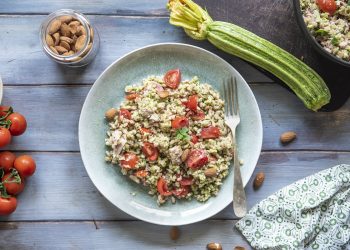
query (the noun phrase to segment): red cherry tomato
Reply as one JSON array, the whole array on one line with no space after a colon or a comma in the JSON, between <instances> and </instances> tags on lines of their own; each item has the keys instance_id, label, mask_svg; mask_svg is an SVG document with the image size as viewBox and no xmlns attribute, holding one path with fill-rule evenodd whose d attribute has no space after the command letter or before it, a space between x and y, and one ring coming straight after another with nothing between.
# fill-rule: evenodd
<instances>
[{"instance_id":1,"label":"red cherry tomato","mask_svg":"<svg viewBox=\"0 0 350 250\"><path fill-rule=\"evenodd\" d=\"M136 177L143 179L141 178L146 178L144 177L148 176L148 172L145 170L138 170L137 172L136 170L135 176L138 176Z\"/></svg>"},{"instance_id":2,"label":"red cherry tomato","mask_svg":"<svg viewBox=\"0 0 350 250\"><path fill-rule=\"evenodd\" d=\"M15 112L8 116L6 120L10 120L11 122L10 131L11 135L16 136L18 136L24 133L27 127L27 123L25 117L19 113L17 113Z\"/></svg>"},{"instance_id":3,"label":"red cherry tomato","mask_svg":"<svg viewBox=\"0 0 350 250\"><path fill-rule=\"evenodd\" d=\"M173 194L178 198L183 198L188 194L189 190L189 186L186 186L178 188L174 190L173 189Z\"/></svg>"},{"instance_id":4,"label":"red cherry tomato","mask_svg":"<svg viewBox=\"0 0 350 250\"><path fill-rule=\"evenodd\" d=\"M192 135L191 138L191 142L194 144L196 144L199 140L197 136L196 135Z\"/></svg>"},{"instance_id":5,"label":"red cherry tomato","mask_svg":"<svg viewBox=\"0 0 350 250\"><path fill-rule=\"evenodd\" d=\"M140 95L136 93L133 93L126 95L126 99L129 100L134 100L140 96Z\"/></svg>"},{"instance_id":6,"label":"red cherry tomato","mask_svg":"<svg viewBox=\"0 0 350 250\"><path fill-rule=\"evenodd\" d=\"M192 115L191 118L196 121L203 120L205 117L205 113L202 111L198 111Z\"/></svg>"},{"instance_id":7,"label":"red cherry tomato","mask_svg":"<svg viewBox=\"0 0 350 250\"><path fill-rule=\"evenodd\" d=\"M0 153L0 168L4 168L3 169L5 172L6 173L10 171L10 169L14 167L14 162L16 158L15 154L12 154L14 153L7 151L5 151Z\"/></svg>"},{"instance_id":8,"label":"red cherry tomato","mask_svg":"<svg viewBox=\"0 0 350 250\"><path fill-rule=\"evenodd\" d=\"M20 183L16 183L15 180L17 179L13 176L11 177L12 174L10 173L8 173L3 176L2 181L5 187L7 193L11 195L16 195L22 192L24 188L24 180L22 179Z\"/></svg>"},{"instance_id":9,"label":"red cherry tomato","mask_svg":"<svg viewBox=\"0 0 350 250\"><path fill-rule=\"evenodd\" d=\"M193 182L193 177L187 177L189 178L183 177L179 182L181 186L188 186L192 185L194 181Z\"/></svg>"},{"instance_id":10,"label":"red cherry tomato","mask_svg":"<svg viewBox=\"0 0 350 250\"><path fill-rule=\"evenodd\" d=\"M123 118L129 119L130 120L131 119L131 115L130 111L129 111L126 109L120 109L119 112L119 119L121 120Z\"/></svg>"},{"instance_id":11,"label":"red cherry tomato","mask_svg":"<svg viewBox=\"0 0 350 250\"><path fill-rule=\"evenodd\" d=\"M167 196L172 195L172 192L168 191L168 189L166 181L163 177L160 177L158 180L157 185L157 189L160 195Z\"/></svg>"},{"instance_id":12,"label":"red cherry tomato","mask_svg":"<svg viewBox=\"0 0 350 250\"><path fill-rule=\"evenodd\" d=\"M152 130L147 128L140 128L142 134L144 135L146 133L152 133Z\"/></svg>"},{"instance_id":13,"label":"red cherry tomato","mask_svg":"<svg viewBox=\"0 0 350 250\"><path fill-rule=\"evenodd\" d=\"M0 196L0 215L8 215L12 213L16 210L17 204L17 199L14 197L5 198Z\"/></svg>"},{"instance_id":14,"label":"red cherry tomato","mask_svg":"<svg viewBox=\"0 0 350 250\"><path fill-rule=\"evenodd\" d=\"M210 126L209 127L203 128L202 127L201 133L201 137L204 139L214 139L220 137L221 134L219 129L218 127Z\"/></svg>"},{"instance_id":15,"label":"red cherry tomato","mask_svg":"<svg viewBox=\"0 0 350 250\"><path fill-rule=\"evenodd\" d=\"M124 160L120 160L121 167L127 169L132 169L136 167L134 166L136 166L138 162L138 158L135 154L131 153L126 153L122 156L124 156Z\"/></svg>"},{"instance_id":16,"label":"red cherry tomato","mask_svg":"<svg viewBox=\"0 0 350 250\"><path fill-rule=\"evenodd\" d=\"M196 95L191 95L193 96L189 96L187 103L186 101L186 105L190 110L194 111L197 111L198 100L198 96Z\"/></svg>"},{"instance_id":17,"label":"red cherry tomato","mask_svg":"<svg viewBox=\"0 0 350 250\"><path fill-rule=\"evenodd\" d=\"M195 149L191 151L187 159L186 163L187 167L194 169L198 169L202 167L206 164L208 163L208 157L205 150L199 149Z\"/></svg>"},{"instance_id":18,"label":"red cherry tomato","mask_svg":"<svg viewBox=\"0 0 350 250\"><path fill-rule=\"evenodd\" d=\"M327 12L331 15L333 15L336 10L337 10L337 6L335 0L317 0L317 3L319 7L322 11Z\"/></svg>"},{"instance_id":19,"label":"red cherry tomato","mask_svg":"<svg viewBox=\"0 0 350 250\"><path fill-rule=\"evenodd\" d=\"M6 128L0 127L0 147L3 147L7 145L11 142L11 136L12 138L10 131Z\"/></svg>"},{"instance_id":20,"label":"red cherry tomato","mask_svg":"<svg viewBox=\"0 0 350 250\"><path fill-rule=\"evenodd\" d=\"M172 128L177 129L181 128L186 127L189 125L189 122L187 118L183 116L178 116L176 117L175 118L175 119L171 121L171 124Z\"/></svg>"},{"instance_id":21,"label":"red cherry tomato","mask_svg":"<svg viewBox=\"0 0 350 250\"><path fill-rule=\"evenodd\" d=\"M5 116L10 109L12 107L8 106L0 106L0 117Z\"/></svg>"},{"instance_id":22,"label":"red cherry tomato","mask_svg":"<svg viewBox=\"0 0 350 250\"><path fill-rule=\"evenodd\" d=\"M19 175L23 178L29 177L29 176L33 175L36 169L36 164L34 160L31 156L26 155L22 155L22 156L17 157L14 162L14 168L18 171Z\"/></svg>"},{"instance_id":23,"label":"red cherry tomato","mask_svg":"<svg viewBox=\"0 0 350 250\"><path fill-rule=\"evenodd\" d=\"M181 73L179 69L173 69L175 70L170 70L167 72L166 73L164 77L164 81L165 83L169 88L176 89L180 83L181 79Z\"/></svg>"},{"instance_id":24,"label":"red cherry tomato","mask_svg":"<svg viewBox=\"0 0 350 250\"><path fill-rule=\"evenodd\" d=\"M146 142L143 143L142 151L144 154L148 159L148 160L153 161L157 160L159 152L158 151L157 147L155 147L152 143Z\"/></svg>"}]
</instances>

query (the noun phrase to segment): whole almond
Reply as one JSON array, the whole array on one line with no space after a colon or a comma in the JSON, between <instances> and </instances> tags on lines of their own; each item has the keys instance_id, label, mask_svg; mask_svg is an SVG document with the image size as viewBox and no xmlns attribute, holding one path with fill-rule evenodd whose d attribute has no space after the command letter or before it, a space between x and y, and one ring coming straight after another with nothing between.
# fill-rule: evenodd
<instances>
[{"instance_id":1,"label":"whole almond","mask_svg":"<svg viewBox=\"0 0 350 250\"><path fill-rule=\"evenodd\" d=\"M233 249L236 250L245 250L245 248L240 246L237 246Z\"/></svg>"},{"instance_id":2,"label":"whole almond","mask_svg":"<svg viewBox=\"0 0 350 250\"><path fill-rule=\"evenodd\" d=\"M60 41L64 41L68 43L68 44L72 44L74 42L72 38L67 37L63 36L62 35L59 39Z\"/></svg>"},{"instance_id":3,"label":"whole almond","mask_svg":"<svg viewBox=\"0 0 350 250\"><path fill-rule=\"evenodd\" d=\"M54 40L54 44L57 45L59 44L60 38L60 34L57 32L52 35L52 36Z\"/></svg>"},{"instance_id":4,"label":"whole almond","mask_svg":"<svg viewBox=\"0 0 350 250\"><path fill-rule=\"evenodd\" d=\"M85 43L86 39L86 35L81 35L83 36L79 36L75 44L75 49L76 51L80 51L83 47Z\"/></svg>"},{"instance_id":5,"label":"whole almond","mask_svg":"<svg viewBox=\"0 0 350 250\"><path fill-rule=\"evenodd\" d=\"M289 131L282 133L280 137L280 140L282 144L286 144L291 142L295 139L296 139L297 136L295 132L293 131Z\"/></svg>"},{"instance_id":6,"label":"whole almond","mask_svg":"<svg viewBox=\"0 0 350 250\"><path fill-rule=\"evenodd\" d=\"M213 177L217 175L217 169L216 167L212 167L204 170L204 175L207 177Z\"/></svg>"},{"instance_id":7,"label":"whole almond","mask_svg":"<svg viewBox=\"0 0 350 250\"><path fill-rule=\"evenodd\" d=\"M207 249L210 250L222 250L222 247L220 243L210 243L208 244L207 245Z\"/></svg>"},{"instance_id":8,"label":"whole almond","mask_svg":"<svg viewBox=\"0 0 350 250\"><path fill-rule=\"evenodd\" d=\"M77 28L76 34L77 36L86 35L86 31L84 27L81 25L80 24Z\"/></svg>"},{"instance_id":9,"label":"whole almond","mask_svg":"<svg viewBox=\"0 0 350 250\"><path fill-rule=\"evenodd\" d=\"M78 26L80 25L80 22L78 21L72 21L68 24L70 28L70 31L73 35L76 34Z\"/></svg>"},{"instance_id":10,"label":"whole almond","mask_svg":"<svg viewBox=\"0 0 350 250\"><path fill-rule=\"evenodd\" d=\"M71 35L71 31L69 30L71 30L69 26L65 23L64 22L61 26L60 31L62 36L67 37L69 37Z\"/></svg>"},{"instance_id":11,"label":"whole almond","mask_svg":"<svg viewBox=\"0 0 350 250\"><path fill-rule=\"evenodd\" d=\"M181 157L181 161L184 162L187 160L190 150L189 149L185 149L182 153Z\"/></svg>"},{"instance_id":12,"label":"whole almond","mask_svg":"<svg viewBox=\"0 0 350 250\"><path fill-rule=\"evenodd\" d=\"M168 97L170 93L168 92L170 91L162 90L164 91L159 91L157 92L159 96L159 97L164 98Z\"/></svg>"},{"instance_id":13,"label":"whole almond","mask_svg":"<svg viewBox=\"0 0 350 250\"><path fill-rule=\"evenodd\" d=\"M62 54L64 55L62 56L69 56L75 54L75 52L71 50Z\"/></svg>"},{"instance_id":14,"label":"whole almond","mask_svg":"<svg viewBox=\"0 0 350 250\"><path fill-rule=\"evenodd\" d=\"M55 46L55 48L58 52L58 53L62 54L66 52L67 52L69 51L65 48L61 46Z\"/></svg>"},{"instance_id":15,"label":"whole almond","mask_svg":"<svg viewBox=\"0 0 350 250\"><path fill-rule=\"evenodd\" d=\"M178 228L179 227L173 226L170 230L169 234L171 239L175 241L176 240L178 239L180 235L180 232Z\"/></svg>"},{"instance_id":16,"label":"whole almond","mask_svg":"<svg viewBox=\"0 0 350 250\"><path fill-rule=\"evenodd\" d=\"M54 46L54 41L52 37L50 36L52 35L47 34L46 37L46 42L48 46Z\"/></svg>"},{"instance_id":17,"label":"whole almond","mask_svg":"<svg viewBox=\"0 0 350 250\"><path fill-rule=\"evenodd\" d=\"M108 121L112 121L118 112L117 110L118 109L112 108L110 109L105 112L105 116Z\"/></svg>"},{"instance_id":18,"label":"whole almond","mask_svg":"<svg viewBox=\"0 0 350 250\"><path fill-rule=\"evenodd\" d=\"M56 19L52 21L51 22L48 29L48 33L51 35L55 33L59 30L61 25L61 21L57 19Z\"/></svg>"},{"instance_id":19,"label":"whole almond","mask_svg":"<svg viewBox=\"0 0 350 250\"><path fill-rule=\"evenodd\" d=\"M68 52L70 50L70 46L69 43L68 43L65 41L61 41L59 45L60 46L65 48L65 50L66 48Z\"/></svg>"},{"instance_id":20,"label":"whole almond","mask_svg":"<svg viewBox=\"0 0 350 250\"><path fill-rule=\"evenodd\" d=\"M259 172L256 176L254 180L253 186L255 190L259 189L262 185L264 181L265 178L265 174L263 172Z\"/></svg>"},{"instance_id":21,"label":"whole almond","mask_svg":"<svg viewBox=\"0 0 350 250\"><path fill-rule=\"evenodd\" d=\"M58 51L54 48L56 47L50 46L50 48L54 53L59 54Z\"/></svg>"},{"instance_id":22,"label":"whole almond","mask_svg":"<svg viewBox=\"0 0 350 250\"><path fill-rule=\"evenodd\" d=\"M72 21L73 17L68 15L64 15L66 16L61 16L58 18L62 23L66 23L66 24Z\"/></svg>"}]
</instances>

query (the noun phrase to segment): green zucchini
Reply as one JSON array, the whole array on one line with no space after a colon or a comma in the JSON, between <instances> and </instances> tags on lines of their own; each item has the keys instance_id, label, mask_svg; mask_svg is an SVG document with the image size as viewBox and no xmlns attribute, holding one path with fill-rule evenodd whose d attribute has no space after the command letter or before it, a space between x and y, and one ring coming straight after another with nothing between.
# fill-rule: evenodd
<instances>
[{"instance_id":1,"label":"green zucchini","mask_svg":"<svg viewBox=\"0 0 350 250\"><path fill-rule=\"evenodd\" d=\"M218 48L226 52L241 58L254 64L270 72L287 84L303 102L307 108L316 111L329 102L331 97L329 89L321 77L312 69L300 60L274 44L236 25L227 22L213 21L207 12L191 0L170 0L167 7L170 11L170 23L177 26L183 27L186 33L191 37L198 40L204 40L206 39Z\"/></svg>"}]
</instances>

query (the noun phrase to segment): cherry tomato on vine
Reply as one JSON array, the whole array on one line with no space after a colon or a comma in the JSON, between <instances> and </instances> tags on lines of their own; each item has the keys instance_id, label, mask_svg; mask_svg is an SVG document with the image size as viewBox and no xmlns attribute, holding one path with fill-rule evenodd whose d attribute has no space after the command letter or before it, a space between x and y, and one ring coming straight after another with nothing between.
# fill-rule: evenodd
<instances>
[{"instance_id":1,"label":"cherry tomato on vine","mask_svg":"<svg viewBox=\"0 0 350 250\"><path fill-rule=\"evenodd\" d=\"M10 169L14 167L14 162L16 158L15 154L12 154L14 153L7 151L5 151L0 153L0 168L2 168L5 172L6 173L10 171Z\"/></svg>"},{"instance_id":2,"label":"cherry tomato on vine","mask_svg":"<svg viewBox=\"0 0 350 250\"><path fill-rule=\"evenodd\" d=\"M14 163L14 167L18 172L21 177L25 178L30 176L33 175L36 169L36 164L34 160L31 156L25 155L24 155L17 157Z\"/></svg>"},{"instance_id":3,"label":"cherry tomato on vine","mask_svg":"<svg viewBox=\"0 0 350 250\"><path fill-rule=\"evenodd\" d=\"M6 120L10 120L11 122L10 131L11 135L16 136L18 136L24 133L27 127L27 123L25 117L21 114L15 112L8 116Z\"/></svg>"},{"instance_id":4,"label":"cherry tomato on vine","mask_svg":"<svg viewBox=\"0 0 350 250\"><path fill-rule=\"evenodd\" d=\"M0 127L0 147L3 147L7 145L11 142L11 139L12 137L10 132L9 129L2 127Z\"/></svg>"},{"instance_id":5,"label":"cherry tomato on vine","mask_svg":"<svg viewBox=\"0 0 350 250\"><path fill-rule=\"evenodd\" d=\"M10 109L10 106L0 106L0 116L5 116Z\"/></svg>"},{"instance_id":6,"label":"cherry tomato on vine","mask_svg":"<svg viewBox=\"0 0 350 250\"><path fill-rule=\"evenodd\" d=\"M8 173L3 176L2 181L8 195L16 195L22 192L24 188L24 180L22 179L20 183L18 183L16 182L16 178L15 176L11 176L12 174L10 173Z\"/></svg>"},{"instance_id":7,"label":"cherry tomato on vine","mask_svg":"<svg viewBox=\"0 0 350 250\"><path fill-rule=\"evenodd\" d=\"M17 199L15 197L3 198L5 197L0 197L0 215L8 215L12 213L16 210L17 204Z\"/></svg>"}]
</instances>

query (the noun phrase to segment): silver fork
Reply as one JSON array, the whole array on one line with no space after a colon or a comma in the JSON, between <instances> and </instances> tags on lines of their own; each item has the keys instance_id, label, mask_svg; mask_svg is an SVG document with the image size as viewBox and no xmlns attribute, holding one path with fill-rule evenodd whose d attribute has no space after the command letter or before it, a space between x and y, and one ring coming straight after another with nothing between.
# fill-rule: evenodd
<instances>
[{"instance_id":1,"label":"silver fork","mask_svg":"<svg viewBox=\"0 0 350 250\"><path fill-rule=\"evenodd\" d=\"M233 201L233 206L234 212L237 217L242 217L246 215L247 211L246 197L241 175L240 166L237 149L236 136L235 137L236 128L240 122L239 109L238 95L236 78L231 77L230 79L223 82L224 97L225 103L225 110L226 124L231 130L234 149L234 178Z\"/></svg>"}]
</instances>

